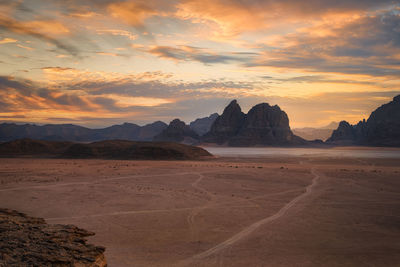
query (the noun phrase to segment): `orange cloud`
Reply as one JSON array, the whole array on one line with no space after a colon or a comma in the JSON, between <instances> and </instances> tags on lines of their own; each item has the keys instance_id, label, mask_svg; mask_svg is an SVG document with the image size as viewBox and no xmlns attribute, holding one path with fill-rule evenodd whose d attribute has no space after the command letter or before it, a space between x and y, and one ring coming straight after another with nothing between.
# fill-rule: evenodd
<instances>
[{"instance_id":1,"label":"orange cloud","mask_svg":"<svg viewBox=\"0 0 400 267\"><path fill-rule=\"evenodd\" d=\"M17 48L18 47L31 51L35 49L34 48L26 46L20 45L22 44L17 44Z\"/></svg>"},{"instance_id":2,"label":"orange cloud","mask_svg":"<svg viewBox=\"0 0 400 267\"><path fill-rule=\"evenodd\" d=\"M146 5L141 3L129 2L119 2L117 3L113 3L108 6L108 10L113 17L118 19L129 25L136 27L140 27L143 26L144 20L153 15L156 14L156 11Z\"/></svg>"},{"instance_id":3,"label":"orange cloud","mask_svg":"<svg viewBox=\"0 0 400 267\"><path fill-rule=\"evenodd\" d=\"M14 43L18 41L18 40L11 38L5 38L2 40L0 40L0 44Z\"/></svg>"},{"instance_id":4,"label":"orange cloud","mask_svg":"<svg viewBox=\"0 0 400 267\"><path fill-rule=\"evenodd\" d=\"M187 20L189 19L196 23L206 24L211 29L206 31L209 37L228 38L234 37L244 32L251 32L268 29L273 30L278 27L283 31L292 26L296 26L303 24L311 24L325 19L332 22L342 20L353 17L355 13L362 14L369 12L375 8L383 7L387 7L393 4L390 0L360 2L355 0L346 0L332 1L328 0L308 1L286 0L279 1L267 0L263 1L255 0L242 1L234 0L183 0L177 6L177 10L175 16L181 19Z\"/></svg>"},{"instance_id":5,"label":"orange cloud","mask_svg":"<svg viewBox=\"0 0 400 267\"><path fill-rule=\"evenodd\" d=\"M108 34L116 36L123 36L129 38L130 40L134 40L137 39L138 36L137 35L132 33L129 31L117 29L96 29L96 32L100 35Z\"/></svg>"},{"instance_id":6,"label":"orange cloud","mask_svg":"<svg viewBox=\"0 0 400 267\"><path fill-rule=\"evenodd\" d=\"M63 35L68 34L71 32L70 31L65 25L58 21L54 20L38 20L34 21L20 22L21 26L33 31L33 30L39 32L43 34L54 35Z\"/></svg>"}]
</instances>

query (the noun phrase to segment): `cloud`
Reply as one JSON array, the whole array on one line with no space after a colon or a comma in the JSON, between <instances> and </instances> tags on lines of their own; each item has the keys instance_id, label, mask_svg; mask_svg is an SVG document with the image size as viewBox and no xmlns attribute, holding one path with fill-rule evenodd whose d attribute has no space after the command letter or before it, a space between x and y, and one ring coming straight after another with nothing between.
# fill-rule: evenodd
<instances>
[{"instance_id":1,"label":"cloud","mask_svg":"<svg viewBox=\"0 0 400 267\"><path fill-rule=\"evenodd\" d=\"M116 36L122 36L126 37L130 40L134 40L138 38L138 36L137 35L130 32L130 31L118 29L95 29L96 33L100 35L108 34Z\"/></svg>"},{"instance_id":2,"label":"cloud","mask_svg":"<svg viewBox=\"0 0 400 267\"><path fill-rule=\"evenodd\" d=\"M195 61L200 62L206 64L225 63L236 62L245 62L250 60L249 57L257 55L254 53L226 53L218 54L201 48L189 46L169 47L171 46L155 46L146 51L161 58L169 59L177 61Z\"/></svg>"},{"instance_id":3,"label":"cloud","mask_svg":"<svg viewBox=\"0 0 400 267\"><path fill-rule=\"evenodd\" d=\"M19 41L18 40L11 38L2 38L4 39L0 40L0 44L14 43Z\"/></svg>"},{"instance_id":4,"label":"cloud","mask_svg":"<svg viewBox=\"0 0 400 267\"><path fill-rule=\"evenodd\" d=\"M271 0L249 0L245 1L239 0L183 0L177 6L177 11L174 15L184 20L191 20L195 23L207 24L212 29L211 34L223 38L230 38L246 32L264 29L272 29L275 27L285 28L291 24L304 23L304 20L310 22L327 17L333 18L339 15L343 16L345 15L352 16L354 12L365 12L399 3L398 1L385 0L379 1L369 0L365 1L351 0L329 1L331 0L314 0L308 1L286 0L279 1Z\"/></svg>"},{"instance_id":5,"label":"cloud","mask_svg":"<svg viewBox=\"0 0 400 267\"><path fill-rule=\"evenodd\" d=\"M296 33L286 35L272 42L263 44L264 48L264 54L246 66L262 66L279 68L303 70L313 72L318 72L352 74L360 74L374 76L400 76L399 64L400 56L400 15L389 11L376 14L359 17L339 26L331 28L329 32L325 34L314 34L321 28L330 26L325 24L316 27L304 28Z\"/></svg>"},{"instance_id":6,"label":"cloud","mask_svg":"<svg viewBox=\"0 0 400 267\"><path fill-rule=\"evenodd\" d=\"M156 11L151 8L147 5L143 3L138 2L134 2L128 1L130 2L118 2L112 3L108 5L108 10L113 17L118 19L131 26L142 28L144 25L144 21L149 17L156 14Z\"/></svg>"},{"instance_id":7,"label":"cloud","mask_svg":"<svg viewBox=\"0 0 400 267\"><path fill-rule=\"evenodd\" d=\"M49 32L53 32L60 30L57 25L59 24L57 22L54 28L50 26L44 28L44 30L38 29L27 22L20 22L15 20L11 18L0 16L0 29L12 32L23 35L29 35L54 45L58 48L65 51L74 56L78 56L79 52L77 48L48 35ZM46 25L51 23L49 22L45 22ZM43 22L39 23L39 24L43 25ZM63 32L61 30L59 33Z\"/></svg>"}]
</instances>

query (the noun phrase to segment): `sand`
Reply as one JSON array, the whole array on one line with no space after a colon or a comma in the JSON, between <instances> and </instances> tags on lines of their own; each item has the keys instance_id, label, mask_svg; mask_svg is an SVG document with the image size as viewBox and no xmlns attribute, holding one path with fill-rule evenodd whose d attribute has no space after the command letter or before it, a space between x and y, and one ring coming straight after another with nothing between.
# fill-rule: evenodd
<instances>
[{"instance_id":1,"label":"sand","mask_svg":"<svg viewBox=\"0 0 400 267\"><path fill-rule=\"evenodd\" d=\"M341 158L335 157L282 156L253 158L247 157L222 158L200 161L125 161L103 160L29 159L0 159L0 206L17 210L33 216L45 218L48 223L73 224L97 234L89 240L97 245L105 246L109 266L378 266L400 266L400 168L399 159L381 158Z\"/></svg>"}]
</instances>

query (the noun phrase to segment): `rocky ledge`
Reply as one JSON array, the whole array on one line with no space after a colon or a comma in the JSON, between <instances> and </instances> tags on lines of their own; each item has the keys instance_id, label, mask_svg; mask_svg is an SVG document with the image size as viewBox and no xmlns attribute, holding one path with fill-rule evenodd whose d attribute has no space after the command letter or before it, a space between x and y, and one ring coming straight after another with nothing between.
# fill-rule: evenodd
<instances>
[{"instance_id":1,"label":"rocky ledge","mask_svg":"<svg viewBox=\"0 0 400 267\"><path fill-rule=\"evenodd\" d=\"M88 244L86 244L86 237L95 234L71 225L51 225L46 223L44 219L31 217L17 211L6 209L0 209L0 266L30 266L85 267L106 267L107 265L104 254L105 248Z\"/></svg>"}]
</instances>

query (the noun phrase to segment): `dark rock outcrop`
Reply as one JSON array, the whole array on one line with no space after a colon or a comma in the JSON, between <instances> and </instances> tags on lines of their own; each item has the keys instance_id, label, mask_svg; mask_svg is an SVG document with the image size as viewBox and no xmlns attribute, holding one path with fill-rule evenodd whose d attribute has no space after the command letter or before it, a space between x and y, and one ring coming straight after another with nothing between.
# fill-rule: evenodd
<instances>
[{"instance_id":1,"label":"dark rock outcrop","mask_svg":"<svg viewBox=\"0 0 400 267\"><path fill-rule=\"evenodd\" d=\"M276 105L272 106L266 103L259 104L255 106L249 111L247 115L242 112L238 104L235 99L227 106L221 116L217 118L211 127L210 132L205 135L202 140L207 143L214 143L232 146L281 146L304 145L308 143L301 138L294 135L290 129L288 115Z\"/></svg>"},{"instance_id":2,"label":"dark rock outcrop","mask_svg":"<svg viewBox=\"0 0 400 267\"><path fill-rule=\"evenodd\" d=\"M197 133L193 131L190 127L183 122L178 119L173 119L175 120L171 121L167 128L163 130L160 134L156 135L153 140L155 141L170 142L174 142L192 144L198 142L199 137Z\"/></svg>"},{"instance_id":3,"label":"dark rock outcrop","mask_svg":"<svg viewBox=\"0 0 400 267\"><path fill-rule=\"evenodd\" d=\"M210 131L212 125L218 116L219 116L218 113L214 113L209 116L210 117L199 118L189 124L190 128L194 131L200 136L204 135L205 134Z\"/></svg>"},{"instance_id":4,"label":"dark rock outcrop","mask_svg":"<svg viewBox=\"0 0 400 267\"><path fill-rule=\"evenodd\" d=\"M367 121L364 120L355 125L351 125L346 122L341 122L337 130L334 131L332 135L327 141L327 143L338 145L360 145L383 146L400 146L400 95L393 98L393 101L383 105L372 112Z\"/></svg>"},{"instance_id":5,"label":"dark rock outcrop","mask_svg":"<svg viewBox=\"0 0 400 267\"><path fill-rule=\"evenodd\" d=\"M356 131L352 125L351 125L346 121L341 121L337 129L333 131L331 137L327 139L328 143L332 142L334 139L336 144L344 145L348 144L352 144L356 137Z\"/></svg>"},{"instance_id":6,"label":"dark rock outcrop","mask_svg":"<svg viewBox=\"0 0 400 267\"><path fill-rule=\"evenodd\" d=\"M236 146L251 146L258 145L275 146L298 145L302 145L301 139L293 135L289 126L289 120L287 114L276 105L271 107L268 103L263 103L257 105L250 109L241 128L237 134L229 141L229 145Z\"/></svg>"},{"instance_id":7,"label":"dark rock outcrop","mask_svg":"<svg viewBox=\"0 0 400 267\"><path fill-rule=\"evenodd\" d=\"M48 266L71 267L106 267L107 265L104 254L105 248L88 244L86 238L95 234L72 225L50 225L40 218L31 217L13 210L5 209L0 209L0 266Z\"/></svg>"},{"instance_id":8,"label":"dark rock outcrop","mask_svg":"<svg viewBox=\"0 0 400 267\"><path fill-rule=\"evenodd\" d=\"M211 127L210 131L204 135L203 140L204 142L211 143L224 144L228 142L231 138L237 135L239 131L242 127L244 123L246 115L242 112L240 107L236 100L233 100L223 111L222 115L218 116L215 120Z\"/></svg>"},{"instance_id":9,"label":"dark rock outcrop","mask_svg":"<svg viewBox=\"0 0 400 267\"><path fill-rule=\"evenodd\" d=\"M88 143L78 143L66 142L46 141L27 139L21 139L0 144L0 157L31 157L74 158L89 158L112 159L171 160L199 159L199 158L211 156L212 155L202 148L182 144L162 142L140 142L121 140L111 140Z\"/></svg>"}]
</instances>

